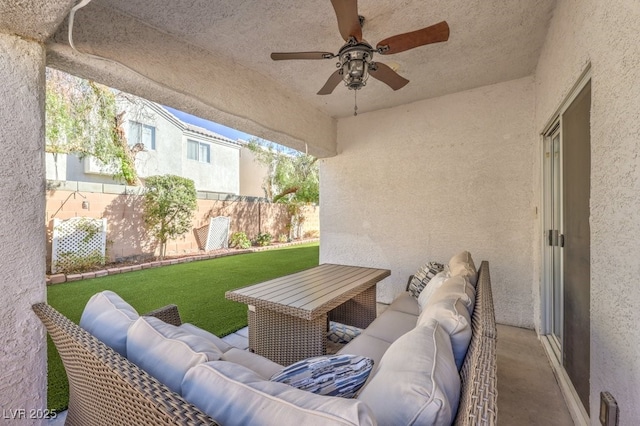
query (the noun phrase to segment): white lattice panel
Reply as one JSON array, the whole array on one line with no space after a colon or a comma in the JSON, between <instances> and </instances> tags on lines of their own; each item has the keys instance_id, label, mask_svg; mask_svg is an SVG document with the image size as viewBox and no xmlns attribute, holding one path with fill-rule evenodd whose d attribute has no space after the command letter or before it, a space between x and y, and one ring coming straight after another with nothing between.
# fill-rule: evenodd
<instances>
[{"instance_id":1,"label":"white lattice panel","mask_svg":"<svg viewBox=\"0 0 640 426\"><path fill-rule=\"evenodd\" d=\"M209 227L205 249L207 251L228 247L230 221L230 217L217 217L213 218L210 218Z\"/></svg>"},{"instance_id":2,"label":"white lattice panel","mask_svg":"<svg viewBox=\"0 0 640 426\"><path fill-rule=\"evenodd\" d=\"M84 258L93 256L95 257L100 256L104 259L106 252L106 243L107 219L98 219L83 217L79 217L66 220L53 219L52 255L51 272L56 273L59 262L73 262L74 259L78 259L78 263Z\"/></svg>"}]
</instances>

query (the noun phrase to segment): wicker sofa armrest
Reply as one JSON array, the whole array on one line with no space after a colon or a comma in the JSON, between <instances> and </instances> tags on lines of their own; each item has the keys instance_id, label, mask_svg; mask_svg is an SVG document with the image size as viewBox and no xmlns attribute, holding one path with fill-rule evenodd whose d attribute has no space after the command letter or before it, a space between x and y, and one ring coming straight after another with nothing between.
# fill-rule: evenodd
<instances>
[{"instance_id":1,"label":"wicker sofa armrest","mask_svg":"<svg viewBox=\"0 0 640 426\"><path fill-rule=\"evenodd\" d=\"M70 398L66 425L129 425L146 424L179 425L216 425L214 421L198 408L189 403L157 380L71 321L46 303L37 303L32 308L48 331L61 357L69 380Z\"/></svg>"},{"instance_id":2,"label":"wicker sofa armrest","mask_svg":"<svg viewBox=\"0 0 640 426\"><path fill-rule=\"evenodd\" d=\"M176 304L171 304L144 314L144 316L152 316L157 318L165 322L179 327L182 323L178 308Z\"/></svg>"},{"instance_id":3,"label":"wicker sofa armrest","mask_svg":"<svg viewBox=\"0 0 640 426\"><path fill-rule=\"evenodd\" d=\"M454 426L492 426L497 424L497 359L496 350L497 338L494 308L488 262L483 261L478 272L478 281L476 287L476 299L472 319L472 337L466 357L460 372L462 383L461 397Z\"/></svg>"},{"instance_id":4,"label":"wicker sofa armrest","mask_svg":"<svg viewBox=\"0 0 640 426\"><path fill-rule=\"evenodd\" d=\"M409 275L406 286L405 291L409 291L409 287L413 278L414 278L414 275L412 274L410 275Z\"/></svg>"}]
</instances>

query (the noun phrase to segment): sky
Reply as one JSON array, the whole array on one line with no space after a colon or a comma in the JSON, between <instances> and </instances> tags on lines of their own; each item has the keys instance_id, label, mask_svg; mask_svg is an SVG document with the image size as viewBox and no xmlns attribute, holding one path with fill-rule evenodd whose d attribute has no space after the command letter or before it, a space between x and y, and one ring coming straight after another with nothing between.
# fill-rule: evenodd
<instances>
[{"instance_id":1,"label":"sky","mask_svg":"<svg viewBox=\"0 0 640 426\"><path fill-rule=\"evenodd\" d=\"M270 141L263 140L254 136L226 126L195 116L167 106L161 106L164 108L183 122L190 124L209 130L232 140L236 140L240 139L248 142L251 139L256 139L267 144L272 143L282 148L285 152L294 153L298 152L292 149Z\"/></svg>"},{"instance_id":2,"label":"sky","mask_svg":"<svg viewBox=\"0 0 640 426\"><path fill-rule=\"evenodd\" d=\"M167 106L162 106L168 111L182 121L186 123L201 127L221 135L232 140L236 140L241 139L247 141L256 137L217 123L209 121L175 109Z\"/></svg>"}]
</instances>

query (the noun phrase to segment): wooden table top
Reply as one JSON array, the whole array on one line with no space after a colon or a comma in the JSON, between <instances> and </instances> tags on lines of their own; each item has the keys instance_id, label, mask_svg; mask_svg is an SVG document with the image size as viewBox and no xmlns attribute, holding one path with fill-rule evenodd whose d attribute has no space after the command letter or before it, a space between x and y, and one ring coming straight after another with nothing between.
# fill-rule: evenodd
<instances>
[{"instance_id":1,"label":"wooden table top","mask_svg":"<svg viewBox=\"0 0 640 426\"><path fill-rule=\"evenodd\" d=\"M330 264L323 264L306 270L250 286L226 292L225 297L231 300L310 320L324 314L355 296L390 275L390 270L364 267Z\"/></svg>"}]
</instances>

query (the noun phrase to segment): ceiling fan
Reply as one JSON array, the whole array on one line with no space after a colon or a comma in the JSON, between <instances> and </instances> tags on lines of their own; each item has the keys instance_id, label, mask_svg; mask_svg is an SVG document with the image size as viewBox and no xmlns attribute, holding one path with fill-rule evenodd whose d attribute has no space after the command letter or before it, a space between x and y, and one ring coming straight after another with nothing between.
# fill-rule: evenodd
<instances>
[{"instance_id":1,"label":"ceiling fan","mask_svg":"<svg viewBox=\"0 0 640 426\"><path fill-rule=\"evenodd\" d=\"M322 95L330 94L342 80L350 90L358 90L365 86L369 75L390 86L394 91L404 87L409 81L398 74L390 67L382 63L373 61L374 52L383 55L394 54L428 44L447 41L449 37L449 27L446 21L415 31L396 35L382 40L373 48L362 36L363 17L358 15L357 0L331 0L337 18L340 34L346 42L337 53L315 51L306 52L272 53L270 57L274 60L310 59L327 59L340 58L336 65L338 69L330 77L317 94Z\"/></svg>"}]
</instances>

